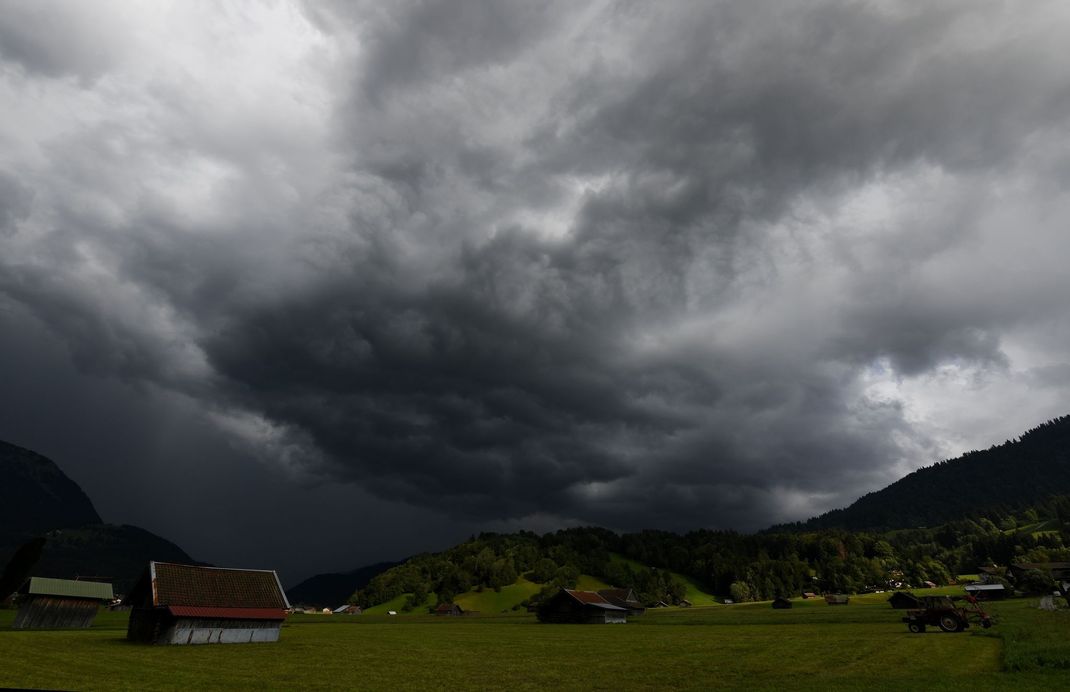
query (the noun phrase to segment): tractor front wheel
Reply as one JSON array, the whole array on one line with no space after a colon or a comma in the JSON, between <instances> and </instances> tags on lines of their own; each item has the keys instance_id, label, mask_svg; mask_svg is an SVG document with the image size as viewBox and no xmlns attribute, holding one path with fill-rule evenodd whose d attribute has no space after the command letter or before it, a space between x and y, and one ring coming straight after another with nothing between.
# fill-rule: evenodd
<instances>
[{"instance_id":1,"label":"tractor front wheel","mask_svg":"<svg viewBox=\"0 0 1070 692\"><path fill-rule=\"evenodd\" d=\"M963 628L962 622L956 617L951 615L945 615L940 617L938 624L941 629L946 632L957 632L962 630Z\"/></svg>"},{"instance_id":2,"label":"tractor front wheel","mask_svg":"<svg viewBox=\"0 0 1070 692\"><path fill-rule=\"evenodd\" d=\"M913 633L925 633L925 624L918 622L909 622L908 627L909 631Z\"/></svg>"}]
</instances>

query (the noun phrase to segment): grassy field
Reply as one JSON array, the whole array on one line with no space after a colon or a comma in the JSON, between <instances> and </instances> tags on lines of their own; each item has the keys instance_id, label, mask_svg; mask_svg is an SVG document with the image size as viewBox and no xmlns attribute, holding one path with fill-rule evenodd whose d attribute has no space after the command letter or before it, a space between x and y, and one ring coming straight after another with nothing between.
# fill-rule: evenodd
<instances>
[{"instance_id":1,"label":"grassy field","mask_svg":"<svg viewBox=\"0 0 1070 692\"><path fill-rule=\"evenodd\" d=\"M90 631L10 631L13 611L0 611L0 685L75 690L214 688L311 689L597 689L882 690L1065 690L1070 671L1070 611L1037 611L1034 600L1009 601L992 607L1000 623L989 631L976 628L961 634L911 634L878 595L854 597L848 607L828 607L823 602L796 601L792 610L773 611L767 603L653 611L622 626L540 625L528 614L448 618L429 616L292 616L284 627L280 643L272 644L155 647L126 643L124 614L102 613Z\"/></svg>"}]
</instances>

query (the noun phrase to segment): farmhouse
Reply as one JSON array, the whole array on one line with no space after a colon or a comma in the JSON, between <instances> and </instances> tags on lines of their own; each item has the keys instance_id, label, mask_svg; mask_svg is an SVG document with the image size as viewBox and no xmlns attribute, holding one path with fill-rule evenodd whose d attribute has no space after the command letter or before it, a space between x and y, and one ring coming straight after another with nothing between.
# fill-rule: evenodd
<instances>
[{"instance_id":1,"label":"farmhouse","mask_svg":"<svg viewBox=\"0 0 1070 692\"><path fill-rule=\"evenodd\" d=\"M460 616L464 615L463 609L458 605L454 603L440 603L434 610L434 614L440 616Z\"/></svg>"},{"instance_id":2,"label":"farmhouse","mask_svg":"<svg viewBox=\"0 0 1070 692\"><path fill-rule=\"evenodd\" d=\"M772 608L777 609L792 609L792 604L790 600L784 597L779 597L774 599L772 603Z\"/></svg>"},{"instance_id":3,"label":"farmhouse","mask_svg":"<svg viewBox=\"0 0 1070 692\"><path fill-rule=\"evenodd\" d=\"M1007 591L1003 585L999 583L987 583L985 584L970 584L963 587L966 592L980 600L1000 600L1005 599L1007 595Z\"/></svg>"},{"instance_id":4,"label":"farmhouse","mask_svg":"<svg viewBox=\"0 0 1070 692\"><path fill-rule=\"evenodd\" d=\"M836 605L848 605L849 601L849 597L844 594L826 594L825 599L826 603L831 606Z\"/></svg>"},{"instance_id":5,"label":"farmhouse","mask_svg":"<svg viewBox=\"0 0 1070 692\"><path fill-rule=\"evenodd\" d=\"M231 569L158 562L150 562L148 567L124 601L132 606L127 635L129 640L159 644L183 644L269 642L277 641L289 605L276 572L268 570Z\"/></svg>"},{"instance_id":6,"label":"farmhouse","mask_svg":"<svg viewBox=\"0 0 1070 692\"><path fill-rule=\"evenodd\" d=\"M887 600L893 609L914 609L922 607L919 599L910 592L897 591Z\"/></svg>"},{"instance_id":7,"label":"farmhouse","mask_svg":"<svg viewBox=\"0 0 1070 692\"><path fill-rule=\"evenodd\" d=\"M555 623L617 624L626 623L628 609L612 604L597 592L562 589L557 594L546 601L538 608L537 615L540 622Z\"/></svg>"},{"instance_id":8,"label":"farmhouse","mask_svg":"<svg viewBox=\"0 0 1070 692\"><path fill-rule=\"evenodd\" d=\"M87 628L91 626L100 605L110 602L113 597L112 584L106 583L35 577L31 577L18 591L20 606L13 625L15 629Z\"/></svg>"},{"instance_id":9,"label":"farmhouse","mask_svg":"<svg viewBox=\"0 0 1070 692\"><path fill-rule=\"evenodd\" d=\"M626 609L629 615L635 616L642 615L646 610L632 589L622 588L615 589L603 589L596 592L607 601L613 605Z\"/></svg>"}]
</instances>

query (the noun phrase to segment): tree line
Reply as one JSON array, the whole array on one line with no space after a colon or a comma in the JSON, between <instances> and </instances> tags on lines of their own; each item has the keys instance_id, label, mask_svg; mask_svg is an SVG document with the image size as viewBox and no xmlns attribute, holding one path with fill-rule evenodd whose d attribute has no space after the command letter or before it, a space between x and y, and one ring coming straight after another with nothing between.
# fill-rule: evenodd
<instances>
[{"instance_id":1,"label":"tree line","mask_svg":"<svg viewBox=\"0 0 1070 692\"><path fill-rule=\"evenodd\" d=\"M704 591L739 602L797 595L805 591L855 593L879 589L951 583L959 574L975 574L980 566L1016 562L1070 561L1070 495L1052 497L1025 508L1000 506L937 526L883 531L853 531L837 528L755 534L702 530L681 534L652 530L622 535L597 527L572 528L542 535L529 532L506 534L484 533L441 553L419 555L377 576L349 600L366 608L408 594L404 609L418 608L428 601L451 602L457 595L473 590L499 590L523 577L543 587L528 603L535 604L564 588L574 588L581 574L591 575L615 586L633 589L643 603L677 603L686 597L686 587L679 574L693 580Z\"/></svg>"}]
</instances>

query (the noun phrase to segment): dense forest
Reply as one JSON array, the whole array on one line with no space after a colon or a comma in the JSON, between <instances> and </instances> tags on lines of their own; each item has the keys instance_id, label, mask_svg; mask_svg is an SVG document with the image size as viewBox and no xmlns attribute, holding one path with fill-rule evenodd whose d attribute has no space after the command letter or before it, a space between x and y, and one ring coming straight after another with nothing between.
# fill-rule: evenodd
<instances>
[{"instance_id":1,"label":"dense forest","mask_svg":"<svg viewBox=\"0 0 1070 692\"><path fill-rule=\"evenodd\" d=\"M739 601L762 600L804 592L860 592L933 582L946 585L960 574L975 574L981 565L1070 560L1070 494L1044 500L1024 509L1011 511L998 507L935 527L875 532L851 532L839 528L749 535L726 531L695 531L682 535L655 530L621 535L599 528L574 528L540 536L533 533L483 534L441 553L421 555L381 574L352 596L352 601L368 607L408 593L407 609L417 607L433 595L438 602L446 602L471 589L499 589L514 583L521 576L544 587L531 601L547 597L561 587L574 587L581 574L593 575L612 585L633 588L644 603L661 601L680 602L686 590L681 575L694 581L703 591Z\"/></svg>"},{"instance_id":2,"label":"dense forest","mask_svg":"<svg viewBox=\"0 0 1070 692\"><path fill-rule=\"evenodd\" d=\"M770 532L801 531L829 528L860 530L882 530L938 525L966 516L978 508L995 507L1022 509L1045 497L1070 493L1070 414L1047 422L1012 440L986 450L969 452L961 457L918 470L881 490L864 496L847 508L832 511L804 522L773 527Z\"/></svg>"}]
</instances>

